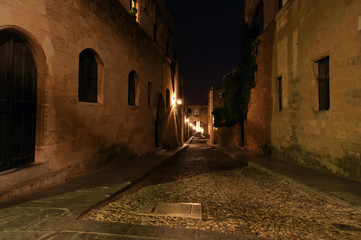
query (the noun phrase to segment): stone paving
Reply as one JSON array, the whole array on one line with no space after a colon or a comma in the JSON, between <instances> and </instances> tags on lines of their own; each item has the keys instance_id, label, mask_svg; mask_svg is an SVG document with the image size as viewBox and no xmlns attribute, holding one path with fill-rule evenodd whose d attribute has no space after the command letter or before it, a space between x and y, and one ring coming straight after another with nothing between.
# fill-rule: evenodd
<instances>
[{"instance_id":1,"label":"stone paving","mask_svg":"<svg viewBox=\"0 0 361 240\"><path fill-rule=\"evenodd\" d=\"M90 215L89 219L105 222L115 222L142 225L165 226L177 228L204 230L210 230L225 233L251 235L272 239L361 239L361 212L302 189L280 178L269 175L254 168L236 162L216 148L194 141L170 163L152 174L139 186L119 196L117 200ZM188 203L202 203L204 212L203 219L195 219L175 217L142 215L143 206L151 202Z\"/></svg>"}]
</instances>

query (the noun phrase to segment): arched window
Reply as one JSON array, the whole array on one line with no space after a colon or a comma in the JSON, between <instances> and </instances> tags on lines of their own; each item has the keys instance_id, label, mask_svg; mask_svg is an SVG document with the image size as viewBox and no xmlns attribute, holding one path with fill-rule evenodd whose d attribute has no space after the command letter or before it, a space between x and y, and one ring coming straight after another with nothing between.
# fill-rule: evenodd
<instances>
[{"instance_id":1,"label":"arched window","mask_svg":"<svg viewBox=\"0 0 361 240\"><path fill-rule=\"evenodd\" d=\"M170 92L168 88L166 90L166 108L169 108L170 106Z\"/></svg>"},{"instance_id":2,"label":"arched window","mask_svg":"<svg viewBox=\"0 0 361 240\"><path fill-rule=\"evenodd\" d=\"M136 106L136 73L133 69L129 74L128 79L128 105L134 106L135 104Z\"/></svg>"},{"instance_id":3,"label":"arched window","mask_svg":"<svg viewBox=\"0 0 361 240\"><path fill-rule=\"evenodd\" d=\"M95 59L94 55L90 49L84 49L79 55L79 82L78 91L79 101L88 102L97 102L97 87L98 65Z\"/></svg>"}]
</instances>

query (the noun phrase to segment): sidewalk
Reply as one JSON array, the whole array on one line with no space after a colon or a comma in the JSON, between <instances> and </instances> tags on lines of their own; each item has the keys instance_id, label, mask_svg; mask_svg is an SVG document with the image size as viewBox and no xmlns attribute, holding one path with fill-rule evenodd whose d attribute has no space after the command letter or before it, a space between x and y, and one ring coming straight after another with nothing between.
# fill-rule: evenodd
<instances>
[{"instance_id":1,"label":"sidewalk","mask_svg":"<svg viewBox=\"0 0 361 240\"><path fill-rule=\"evenodd\" d=\"M361 210L361 182L337 175L319 170L303 166L299 164L276 159L271 157L249 152L246 152L236 148L227 148L221 147L224 151L233 158L237 158L246 162L251 166L267 172L272 175L278 176L294 184L311 191L338 202L352 207Z\"/></svg>"}]
</instances>

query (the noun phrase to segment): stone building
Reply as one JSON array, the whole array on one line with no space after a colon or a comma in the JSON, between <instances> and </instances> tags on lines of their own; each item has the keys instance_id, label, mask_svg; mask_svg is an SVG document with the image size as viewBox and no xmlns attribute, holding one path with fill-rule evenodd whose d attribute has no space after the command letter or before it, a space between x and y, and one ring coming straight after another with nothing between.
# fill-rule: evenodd
<instances>
[{"instance_id":1,"label":"stone building","mask_svg":"<svg viewBox=\"0 0 361 240\"><path fill-rule=\"evenodd\" d=\"M312 167L356 178L361 179L361 110L361 55L360 51L361 35L361 1L355 0L340 1L336 0L282 0L245 0L245 23L258 26L260 43L258 61L257 84L252 92L250 109L245 127L245 148L253 151L270 152L275 157L297 162Z\"/></svg>"},{"instance_id":2,"label":"stone building","mask_svg":"<svg viewBox=\"0 0 361 240\"><path fill-rule=\"evenodd\" d=\"M194 130L193 131L198 132L202 132L204 136L209 137L208 126L208 106L206 105L189 105L188 108L189 113L188 116L189 123L191 127L194 126ZM191 130L192 131L192 127Z\"/></svg>"},{"instance_id":3,"label":"stone building","mask_svg":"<svg viewBox=\"0 0 361 240\"><path fill-rule=\"evenodd\" d=\"M13 171L8 171L30 163L32 167L23 169L24 174L18 174L16 178L20 181L52 171L60 170L67 175L76 174L110 160L125 161L129 155L142 155L153 151L158 147L174 147L184 141L180 129L183 125L183 110L171 100L183 98L183 85L179 68L174 52L174 19L165 0L76 0L72 1L36 0L1 0L0 8L0 170L9 170L2 175L11 176ZM1 181L0 189L13 180ZM42 169L32 173L25 173L36 168Z\"/></svg>"}]
</instances>

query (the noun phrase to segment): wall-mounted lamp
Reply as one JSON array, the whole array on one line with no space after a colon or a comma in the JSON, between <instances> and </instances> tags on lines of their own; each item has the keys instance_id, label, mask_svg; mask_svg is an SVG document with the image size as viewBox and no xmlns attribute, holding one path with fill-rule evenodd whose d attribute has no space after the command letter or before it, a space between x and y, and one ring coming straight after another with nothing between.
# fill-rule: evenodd
<instances>
[{"instance_id":1,"label":"wall-mounted lamp","mask_svg":"<svg viewBox=\"0 0 361 240\"><path fill-rule=\"evenodd\" d=\"M183 103L182 100L183 99L177 99L177 104L180 105Z\"/></svg>"}]
</instances>

